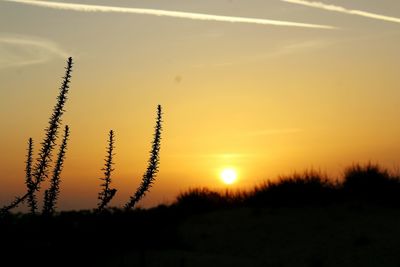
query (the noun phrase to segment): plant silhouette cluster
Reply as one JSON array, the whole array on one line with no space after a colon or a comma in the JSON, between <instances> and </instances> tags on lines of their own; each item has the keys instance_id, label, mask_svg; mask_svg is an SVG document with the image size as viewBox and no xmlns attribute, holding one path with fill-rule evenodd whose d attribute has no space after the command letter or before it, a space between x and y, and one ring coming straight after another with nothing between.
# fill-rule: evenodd
<instances>
[{"instance_id":1,"label":"plant silhouette cluster","mask_svg":"<svg viewBox=\"0 0 400 267\"><path fill-rule=\"evenodd\" d=\"M52 152L56 145L56 142L58 138L58 133L61 123L61 118L65 111L64 108L69 90L73 63L72 57L69 57L67 61L67 65L65 69L65 75L59 90L59 93L56 104L53 109L53 112L49 120L48 126L45 130L45 137L41 144L41 148L33 170L31 167L32 161L32 140L29 141L28 155L29 169L27 165L27 176L26 181L27 187L27 191L22 197L17 197L10 204L3 207L0 211L3 214L8 212L13 209L26 200L27 200L32 214L36 214L37 206L36 193L40 188L41 183L48 177L48 168L50 167L52 160ZM53 172L56 172L56 168Z\"/></svg>"},{"instance_id":2,"label":"plant silhouette cluster","mask_svg":"<svg viewBox=\"0 0 400 267\"><path fill-rule=\"evenodd\" d=\"M140 201L150 189L151 185L154 183L159 167L159 156L161 143L162 121L162 109L161 105L157 105L157 115L153 138L151 151L147 169L142 178L141 182L133 196L131 196L129 201L125 204L124 209L127 211L134 208L138 201ZM109 133L108 147L106 152L105 165L103 169L104 173L104 177L100 179L104 182L101 184L102 190L99 194L99 203L96 212L100 212L104 211L107 205L116 194L117 190L111 187L111 173L115 170L111 167L115 164L113 160L114 152L113 154L115 139L115 134L112 129Z\"/></svg>"},{"instance_id":3,"label":"plant silhouette cluster","mask_svg":"<svg viewBox=\"0 0 400 267\"><path fill-rule=\"evenodd\" d=\"M0 209L0 216L6 216L13 209L19 206L22 202L27 201L31 214L37 214L38 204L36 193L41 189L41 183L45 181L49 175L49 169L52 164L53 151L57 144L59 130L62 120L62 116L65 112L64 107L66 103L70 85L73 62L72 57L68 57L67 63L64 76L59 90L59 94L47 127L45 130L45 136L42 142L36 162L33 167L33 139L29 138L25 172L25 182L27 190L26 193ZM162 109L160 105L157 106L157 117L154 136L150 157L147 169L143 176L141 184L125 206L126 210L132 209L139 200L143 198L146 192L148 192L155 179L158 172L162 125ZM56 205L60 191L61 174L66 155L67 148L70 132L68 125L65 126L64 134L53 169L49 188L45 190L44 195L42 215L53 215L56 210ZM113 152L115 141L115 132L110 130L105 165L102 171L104 171L104 177L100 178L103 182L101 185L102 189L99 193L98 197L99 201L96 211L98 213L104 211L109 203L115 195L117 190L111 187L111 175L114 170Z\"/></svg>"}]
</instances>

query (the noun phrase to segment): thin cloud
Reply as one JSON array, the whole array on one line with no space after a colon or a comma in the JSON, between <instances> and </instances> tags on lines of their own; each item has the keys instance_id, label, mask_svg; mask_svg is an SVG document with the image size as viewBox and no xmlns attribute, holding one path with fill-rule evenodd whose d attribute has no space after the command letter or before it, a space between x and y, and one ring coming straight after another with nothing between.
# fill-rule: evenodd
<instances>
[{"instance_id":1,"label":"thin cloud","mask_svg":"<svg viewBox=\"0 0 400 267\"><path fill-rule=\"evenodd\" d=\"M206 64L202 63L200 64L192 65L192 68L200 69L213 67L214 68L222 68L231 66L239 64L248 64L256 62L263 61L273 58L288 56L295 54L318 49L331 45L334 42L330 40L309 40L305 41L297 41L292 44L281 44L270 49L265 53L258 53L253 55L242 57L237 57L232 61L221 62L212 64Z\"/></svg>"},{"instance_id":2,"label":"thin cloud","mask_svg":"<svg viewBox=\"0 0 400 267\"><path fill-rule=\"evenodd\" d=\"M391 22L396 23L400 23L400 18L387 16L369 12L358 10L354 10L348 9L344 7L334 5L330 5L319 2L313 2L302 0L281 0L281 1L289 3L301 5L310 7L315 8L331 11L347 14L360 16L374 19L378 20Z\"/></svg>"},{"instance_id":3,"label":"thin cloud","mask_svg":"<svg viewBox=\"0 0 400 267\"><path fill-rule=\"evenodd\" d=\"M298 41L292 44L282 45L278 46L275 50L270 50L272 51L266 54L260 55L259 54L255 60L259 59L264 60L268 58L273 58L277 57L293 55L294 54L314 50L329 46L333 41L324 40L320 39L315 39L317 40L310 40L304 41L302 42Z\"/></svg>"},{"instance_id":4,"label":"thin cloud","mask_svg":"<svg viewBox=\"0 0 400 267\"><path fill-rule=\"evenodd\" d=\"M265 130L255 131L247 133L247 135L252 136L256 136L275 135L292 134L302 132L305 130L298 128L282 128L280 129L267 129Z\"/></svg>"},{"instance_id":5,"label":"thin cloud","mask_svg":"<svg viewBox=\"0 0 400 267\"><path fill-rule=\"evenodd\" d=\"M56 44L48 40L46 40L28 36L10 35L0 35L0 69L3 69L13 67L17 67L40 64L45 63L55 58L65 58L69 56L67 52L66 52Z\"/></svg>"},{"instance_id":6,"label":"thin cloud","mask_svg":"<svg viewBox=\"0 0 400 267\"><path fill-rule=\"evenodd\" d=\"M172 11L152 9L131 8L110 6L90 5L70 3L24 0L3 0L3 1L23 4L47 8L84 12L95 12L118 13L124 13L148 15L161 16L186 19L209 21L214 21L236 23L241 23L265 25L283 26L308 28L331 29L336 29L332 26L284 21L263 19L241 17L223 16L207 14Z\"/></svg>"},{"instance_id":7,"label":"thin cloud","mask_svg":"<svg viewBox=\"0 0 400 267\"><path fill-rule=\"evenodd\" d=\"M257 154L243 153L216 153L212 154L172 154L167 157L176 157L195 158L209 158L228 159L243 159L255 157L257 156Z\"/></svg>"}]
</instances>

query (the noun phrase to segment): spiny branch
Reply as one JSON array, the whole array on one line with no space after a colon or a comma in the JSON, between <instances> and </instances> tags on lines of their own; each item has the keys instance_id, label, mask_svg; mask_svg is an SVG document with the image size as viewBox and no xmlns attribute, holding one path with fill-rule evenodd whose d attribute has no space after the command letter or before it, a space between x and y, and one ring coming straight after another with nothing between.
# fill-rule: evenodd
<instances>
[{"instance_id":1,"label":"spiny branch","mask_svg":"<svg viewBox=\"0 0 400 267\"><path fill-rule=\"evenodd\" d=\"M28 150L26 164L25 172L26 174L26 178L25 183L27 187L27 191L29 192L33 189L34 185L34 183L32 179L32 171L33 151L33 139L29 137L28 144ZM35 214L35 212L37 208L37 202L36 198L34 194L30 194L28 197L28 205L32 214Z\"/></svg>"},{"instance_id":2,"label":"spiny branch","mask_svg":"<svg viewBox=\"0 0 400 267\"><path fill-rule=\"evenodd\" d=\"M53 171L53 175L51 180L51 184L49 189L45 191L44 201L43 214L52 215L55 211L56 203L59 193L60 177L63 167L63 163L64 163L67 146L68 139L70 132L67 124L65 127L63 139L60 148L56 163Z\"/></svg>"},{"instance_id":3,"label":"spiny branch","mask_svg":"<svg viewBox=\"0 0 400 267\"><path fill-rule=\"evenodd\" d=\"M148 162L148 166L146 171L142 178L141 183L134 195L130 197L130 201L125 205L125 209L128 210L134 208L135 204L144 197L145 193L148 192L151 186L154 182L158 172L159 160L159 155L161 138L162 126L162 110L161 105L158 105L157 110L157 117L155 129L154 138L152 142L152 148L150 152L150 158Z\"/></svg>"},{"instance_id":4,"label":"spiny branch","mask_svg":"<svg viewBox=\"0 0 400 267\"><path fill-rule=\"evenodd\" d=\"M98 198L100 201L98 205L97 212L101 212L111 200L114 196L116 192L116 189L114 189L110 188L111 182L111 173L115 170L111 167L114 165L113 158L114 154L113 151L115 147L114 145L115 141L115 135L113 130L110 130L106 157L105 160L105 165L102 169L104 172L104 178L99 178L105 182L101 184L103 190L99 193Z\"/></svg>"}]
</instances>

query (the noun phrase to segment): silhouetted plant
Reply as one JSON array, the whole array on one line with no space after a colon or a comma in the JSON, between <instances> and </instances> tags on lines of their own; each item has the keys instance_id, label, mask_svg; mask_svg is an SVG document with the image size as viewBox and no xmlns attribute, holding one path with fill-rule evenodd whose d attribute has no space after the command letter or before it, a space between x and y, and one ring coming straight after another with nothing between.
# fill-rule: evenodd
<instances>
[{"instance_id":1,"label":"silhouetted plant","mask_svg":"<svg viewBox=\"0 0 400 267\"><path fill-rule=\"evenodd\" d=\"M70 56L67 61L67 65L65 73L62 84L60 88L60 92L57 98L57 102L53 109L53 112L50 118L48 127L45 130L45 137L41 144L42 146L39 153L35 166L32 173L33 178L33 182L31 186L24 195L20 197L16 197L14 201L8 205L4 206L0 211L3 213L7 212L16 207L22 202L26 200L29 196L34 196L35 192L39 190L41 182L45 180L48 176L48 168L51 162L52 155L52 151L56 145L56 141L58 137L58 132L61 122L61 118L64 112L65 112L64 108L67 98L73 63L72 59ZM34 213L37 207L33 211Z\"/></svg>"},{"instance_id":2,"label":"silhouetted plant","mask_svg":"<svg viewBox=\"0 0 400 267\"><path fill-rule=\"evenodd\" d=\"M313 170L311 171L306 171L300 174L299 173L295 173L289 176L280 177L278 181L269 181L262 185L255 188L248 199L249 203L257 205L284 205L288 204L292 205L301 204L319 204L322 202L330 201L337 186L323 174Z\"/></svg>"},{"instance_id":3,"label":"silhouetted plant","mask_svg":"<svg viewBox=\"0 0 400 267\"><path fill-rule=\"evenodd\" d=\"M357 164L350 167L345 170L343 186L346 190L355 191L372 191L387 185L390 183L390 176L387 170L382 169L380 166L369 163L364 166Z\"/></svg>"},{"instance_id":4,"label":"silhouetted plant","mask_svg":"<svg viewBox=\"0 0 400 267\"><path fill-rule=\"evenodd\" d=\"M44 199L43 214L52 215L55 211L56 203L60 190L59 191L60 179L60 175L62 171L66 153L67 145L69 134L69 128L67 124L65 127L63 139L61 144L56 163L54 168L50 186L50 188L45 191Z\"/></svg>"},{"instance_id":5,"label":"silhouetted plant","mask_svg":"<svg viewBox=\"0 0 400 267\"><path fill-rule=\"evenodd\" d=\"M110 187L111 183L111 175L114 170L112 167L114 165L113 158L114 154L113 151L115 147L114 145L115 141L115 139L114 141L115 135L113 130L110 130L109 135L107 151L105 161L105 165L102 169L104 172L104 177L99 179L105 182L101 184L101 185L103 189L99 194L98 198L100 201L98 205L97 212L101 212L104 209L114 196L117 190Z\"/></svg>"},{"instance_id":6,"label":"silhouetted plant","mask_svg":"<svg viewBox=\"0 0 400 267\"><path fill-rule=\"evenodd\" d=\"M29 137L28 146L28 150L26 164L25 173L26 171L26 181L25 181L27 188L28 192L29 192L33 189L34 185L32 178L32 171L33 151L33 139ZM34 214L37 208L37 202L36 198L34 194L30 194L28 197L28 205L32 214Z\"/></svg>"},{"instance_id":7,"label":"silhouetted plant","mask_svg":"<svg viewBox=\"0 0 400 267\"><path fill-rule=\"evenodd\" d=\"M398 177L390 175L388 171L375 164L368 163L367 165L355 165L345 170L344 179L342 186L343 190L347 197L358 201L362 199L375 202L384 202L394 204L400 202L399 196L400 188L400 182Z\"/></svg>"},{"instance_id":8,"label":"silhouetted plant","mask_svg":"<svg viewBox=\"0 0 400 267\"><path fill-rule=\"evenodd\" d=\"M220 192L210 190L207 188L194 188L179 194L177 197L175 205L176 205L182 208L187 208L197 210L206 210L211 208L222 207L227 204L229 195L227 193L224 197Z\"/></svg>"},{"instance_id":9,"label":"silhouetted plant","mask_svg":"<svg viewBox=\"0 0 400 267\"><path fill-rule=\"evenodd\" d=\"M135 204L142 198L149 189L154 182L156 175L158 172L159 158L160 144L161 140L162 124L162 110L161 105L158 105L157 110L157 116L155 129L154 138L152 142L152 148L150 152L150 158L148 162L148 166L146 171L142 178L141 183L134 195L130 197L130 201L125 205L125 209L128 210L134 208Z\"/></svg>"}]
</instances>

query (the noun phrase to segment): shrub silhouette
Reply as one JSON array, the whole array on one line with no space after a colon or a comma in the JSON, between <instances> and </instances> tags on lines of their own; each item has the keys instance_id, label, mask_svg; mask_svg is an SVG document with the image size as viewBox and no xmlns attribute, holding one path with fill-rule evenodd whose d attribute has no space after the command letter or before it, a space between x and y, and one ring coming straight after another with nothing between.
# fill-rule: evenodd
<instances>
[{"instance_id":1,"label":"shrub silhouette","mask_svg":"<svg viewBox=\"0 0 400 267\"><path fill-rule=\"evenodd\" d=\"M68 139L69 135L69 128L67 124L65 127L63 139L60 148L56 163L53 172L53 176L52 176L50 188L45 191L44 201L43 214L52 215L55 211L55 207L58 196L60 191L59 188L60 181L60 177L63 167L67 146Z\"/></svg>"},{"instance_id":2,"label":"shrub silhouette","mask_svg":"<svg viewBox=\"0 0 400 267\"><path fill-rule=\"evenodd\" d=\"M388 171L375 164L376 165L369 163L364 166L357 164L350 167L345 170L344 179L342 186L344 191L348 197L356 198L360 198L372 200L388 200L389 198L398 203L398 195L400 192L400 186L398 177L391 176Z\"/></svg>"},{"instance_id":3,"label":"shrub silhouette","mask_svg":"<svg viewBox=\"0 0 400 267\"><path fill-rule=\"evenodd\" d=\"M174 204L179 207L192 208L196 210L237 206L264 206L268 207L275 206L297 206L324 205L334 203L342 203L345 201L364 201L387 205L400 205L400 180L398 176L390 175L388 171L377 165L368 164L366 165L355 165L346 169L344 179L342 183L328 178L326 175L315 171L306 171L300 174L296 172L292 175L280 177L277 181L269 181L247 192L222 193L204 188L199 188L191 189L178 195Z\"/></svg>"},{"instance_id":4,"label":"shrub silhouette","mask_svg":"<svg viewBox=\"0 0 400 267\"><path fill-rule=\"evenodd\" d=\"M255 188L250 194L248 201L248 203L258 205L275 205L298 204L317 204L324 203L332 198L335 191L335 186L325 175L315 171L306 171L301 174L296 173L291 176L282 177L281 176L277 182L269 182Z\"/></svg>"},{"instance_id":5,"label":"shrub silhouette","mask_svg":"<svg viewBox=\"0 0 400 267\"><path fill-rule=\"evenodd\" d=\"M114 196L116 192L116 189L113 189L109 186L111 186L111 175L114 170L112 167L114 165L113 158L114 154L113 151L115 147L114 145L115 141L115 135L113 130L110 130L109 135L107 151L105 161L105 165L102 169L104 172L104 177L99 179L103 180L104 182L100 185L103 189L99 194L98 198L100 201L98 205L97 212L100 212L104 210L104 209Z\"/></svg>"},{"instance_id":6,"label":"shrub silhouette","mask_svg":"<svg viewBox=\"0 0 400 267\"><path fill-rule=\"evenodd\" d=\"M227 204L227 200L221 193L211 190L207 188L194 188L182 193L177 196L175 205L184 208L189 208L197 210L204 210L212 208L221 207L225 206Z\"/></svg>"},{"instance_id":7,"label":"shrub silhouette","mask_svg":"<svg viewBox=\"0 0 400 267\"><path fill-rule=\"evenodd\" d=\"M40 185L48 176L48 168L52 160L52 152L56 144L56 140L58 139L58 132L61 122L61 118L65 111L64 108L69 90L72 68L73 64L72 57L69 57L67 61L67 65L65 73L57 100L57 102L53 109L53 112L50 118L48 127L45 130L45 137L41 144L42 145L32 173L33 181L28 188L26 193L22 197L17 197L10 204L3 207L0 211L0 213L5 213L16 207L28 198L31 199L35 199L35 192L40 189ZM32 201L31 212L35 213L37 208Z\"/></svg>"},{"instance_id":8,"label":"shrub silhouette","mask_svg":"<svg viewBox=\"0 0 400 267\"><path fill-rule=\"evenodd\" d=\"M390 176L387 170L381 169L378 165L374 165L370 163L368 165L362 166L358 164L350 167L345 170L343 186L346 190L353 191L372 191L386 186L391 184Z\"/></svg>"},{"instance_id":9,"label":"shrub silhouette","mask_svg":"<svg viewBox=\"0 0 400 267\"><path fill-rule=\"evenodd\" d=\"M150 158L148 162L148 166L146 171L142 178L142 181L134 195L130 197L130 199L125 206L125 210L133 209L137 202L144 197L145 193L148 192L151 186L154 182L156 176L158 172L159 160L159 155L161 138L162 124L162 110L161 105L157 105L157 116L154 137L152 143L152 148L150 152Z\"/></svg>"},{"instance_id":10,"label":"shrub silhouette","mask_svg":"<svg viewBox=\"0 0 400 267\"><path fill-rule=\"evenodd\" d=\"M205 211L210 210L216 208L225 208L239 206L243 205L249 196L247 192L243 191L223 191L225 192L214 191L207 188L192 188L185 192L180 193L176 198L174 205L180 208L193 210L200 211Z\"/></svg>"}]
</instances>

